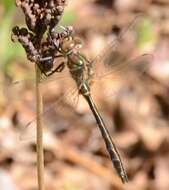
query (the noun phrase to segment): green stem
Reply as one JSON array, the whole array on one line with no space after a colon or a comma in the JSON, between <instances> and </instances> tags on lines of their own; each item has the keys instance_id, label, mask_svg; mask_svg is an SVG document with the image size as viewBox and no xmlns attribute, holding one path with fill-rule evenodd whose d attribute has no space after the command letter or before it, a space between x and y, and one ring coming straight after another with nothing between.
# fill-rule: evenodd
<instances>
[{"instance_id":1,"label":"green stem","mask_svg":"<svg viewBox=\"0 0 169 190\"><path fill-rule=\"evenodd\" d=\"M42 116L41 118L43 111L43 103L42 96L40 88L40 84L39 83L41 76L41 72L36 64L35 63L36 80L36 106L37 124L37 145L36 143L37 149L37 166L38 184L38 190L44 190L44 160L43 143L43 133Z\"/></svg>"}]
</instances>

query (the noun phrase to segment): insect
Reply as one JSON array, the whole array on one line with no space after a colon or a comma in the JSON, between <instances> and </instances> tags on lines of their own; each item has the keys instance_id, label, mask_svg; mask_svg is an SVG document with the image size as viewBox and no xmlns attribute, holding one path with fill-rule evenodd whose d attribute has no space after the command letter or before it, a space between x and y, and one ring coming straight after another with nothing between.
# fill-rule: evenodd
<instances>
[{"instance_id":1,"label":"insect","mask_svg":"<svg viewBox=\"0 0 169 190\"><path fill-rule=\"evenodd\" d=\"M59 46L59 41L62 39L66 38L71 35L72 35L73 31L73 27L69 26L68 27L64 27L60 26L63 30L64 29L61 33L57 33L53 30L55 30L55 28L52 28L49 33L48 40L48 42L47 47L41 48L45 51L40 54L43 56L39 56L38 61L38 66L42 73L47 77L55 73L56 72L60 72L64 69L64 65L63 64L59 64L55 69L53 69L54 65L54 62L56 58L63 57L63 55L57 55L58 50ZM50 47L50 43L54 44L55 45L53 49L53 47Z\"/></svg>"},{"instance_id":2,"label":"insect","mask_svg":"<svg viewBox=\"0 0 169 190\"><path fill-rule=\"evenodd\" d=\"M61 72L62 69L61 66L54 68L54 63L56 58L61 57L63 57L61 55L57 55L57 47L59 44L59 40L68 36L72 34L73 32L73 28L69 26L64 28L64 30L62 32L58 33L54 32L55 29L54 28L50 29L49 35L47 39L42 43L40 48L38 47L36 47L36 43L35 36L25 28L20 28L17 26L16 26L12 29L12 33L11 38L13 42L19 41L22 45L26 52L28 60L37 64L42 73L47 77L51 75L56 72ZM51 43L53 44L54 42L55 46L54 48L53 46L52 48Z\"/></svg>"},{"instance_id":3,"label":"insect","mask_svg":"<svg viewBox=\"0 0 169 190\"><path fill-rule=\"evenodd\" d=\"M59 43L56 41L54 36L52 36L54 33L49 36L53 47L58 53L56 57L54 54L46 54L41 61L48 65L49 62L49 68L53 68L53 62L55 58L62 57L64 61L60 63L57 68L53 70L48 74L46 75L46 71L51 70L49 69L43 70L43 66L41 69L45 76L50 76L57 72L61 73L63 71L67 68L71 77L75 83L78 91L84 98L88 104L90 109L92 112L96 121L105 143L108 152L117 173L121 179L123 183L127 182L128 178L122 162L120 156L116 147L97 108L95 104L91 95L91 85L94 78L101 78L105 76L111 75L116 72L127 69L130 69L131 63L127 62L124 60L119 60L113 65L109 64L111 60L110 58L113 54L114 49L117 43L112 44L106 48L105 52L100 56L96 59L99 60L103 57L105 64L104 66L108 68L106 74L102 69L100 73L94 73L94 67L98 66L95 61L91 61L87 59L87 57L82 54L79 50L81 46L81 41L77 38L71 33L68 35L64 35L60 37ZM64 32L67 33L67 28L63 28ZM119 43L121 36L120 36L117 42ZM142 57L146 60L146 55ZM31 121L28 125L32 122Z\"/></svg>"},{"instance_id":4,"label":"insect","mask_svg":"<svg viewBox=\"0 0 169 190\"><path fill-rule=\"evenodd\" d=\"M120 156L114 143L112 140L110 135L101 116L98 111L96 106L92 98L90 90L90 82L93 76L92 67L92 62L89 61L85 56L80 53L78 49L81 44L81 43L78 39L73 37L74 36L69 36L67 37L62 39L62 40L59 45L59 49L58 49L60 53L64 58L65 56L66 61L61 64L62 65L67 66L69 70L71 76L75 82L77 86L79 93L84 97L88 104L96 120L98 126L100 130L105 143L109 154L112 161L116 170L122 181L124 183L128 181L127 175L124 169Z\"/></svg>"}]
</instances>

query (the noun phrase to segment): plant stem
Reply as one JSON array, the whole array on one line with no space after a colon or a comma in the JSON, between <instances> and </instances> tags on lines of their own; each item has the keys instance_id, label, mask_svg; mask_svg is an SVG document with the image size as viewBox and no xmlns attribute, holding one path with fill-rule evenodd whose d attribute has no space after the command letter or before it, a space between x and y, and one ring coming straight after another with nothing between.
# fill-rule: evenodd
<instances>
[{"instance_id":1,"label":"plant stem","mask_svg":"<svg viewBox=\"0 0 169 190\"><path fill-rule=\"evenodd\" d=\"M37 134L36 138L37 154L37 167L38 185L38 190L44 190L44 160L43 143L43 127L42 122L43 104L42 95L41 93L40 86L39 82L41 77L41 72L36 64L35 64L36 82L36 107L37 125Z\"/></svg>"}]
</instances>

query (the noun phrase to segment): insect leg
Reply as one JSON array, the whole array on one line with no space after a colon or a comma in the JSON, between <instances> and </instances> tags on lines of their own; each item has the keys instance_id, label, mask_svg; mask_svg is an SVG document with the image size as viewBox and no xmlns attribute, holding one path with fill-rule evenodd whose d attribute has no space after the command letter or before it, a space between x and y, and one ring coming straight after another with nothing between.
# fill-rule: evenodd
<instances>
[{"instance_id":1,"label":"insect leg","mask_svg":"<svg viewBox=\"0 0 169 190\"><path fill-rule=\"evenodd\" d=\"M50 76L56 72L62 72L65 67L65 63L63 61L61 64L60 63L58 67L57 67L49 73L45 75Z\"/></svg>"},{"instance_id":2,"label":"insect leg","mask_svg":"<svg viewBox=\"0 0 169 190\"><path fill-rule=\"evenodd\" d=\"M54 58L65 57L61 54L57 55L55 55Z\"/></svg>"},{"instance_id":3,"label":"insect leg","mask_svg":"<svg viewBox=\"0 0 169 190\"><path fill-rule=\"evenodd\" d=\"M52 56L48 56L46 57L41 57L39 60L39 62L43 62L48 61L53 59L53 57Z\"/></svg>"},{"instance_id":4,"label":"insect leg","mask_svg":"<svg viewBox=\"0 0 169 190\"><path fill-rule=\"evenodd\" d=\"M46 78L47 76L47 75L45 71L41 68L41 64L39 62L37 63L36 63L41 72L41 73L45 75Z\"/></svg>"}]
</instances>

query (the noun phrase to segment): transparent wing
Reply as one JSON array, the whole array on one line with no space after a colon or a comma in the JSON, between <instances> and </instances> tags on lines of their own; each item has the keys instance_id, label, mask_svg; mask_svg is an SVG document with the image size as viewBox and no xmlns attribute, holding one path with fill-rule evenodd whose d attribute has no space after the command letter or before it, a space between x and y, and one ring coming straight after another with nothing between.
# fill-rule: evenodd
<instances>
[{"instance_id":1,"label":"transparent wing","mask_svg":"<svg viewBox=\"0 0 169 190\"><path fill-rule=\"evenodd\" d=\"M136 34L135 30L138 22L142 20L144 15L140 14L134 18L128 26L123 30L121 32L116 38L109 42L103 50L91 63L91 67L93 70L95 78L96 77L101 78L101 76L105 76L107 74L105 73L111 74L111 71L113 75L117 71L118 71L120 75L120 70L124 71L122 73L131 66L133 65L133 61L129 61L131 58L133 52L136 39ZM145 54L143 59L145 60ZM142 56L140 56L140 59L142 59Z\"/></svg>"},{"instance_id":2,"label":"transparent wing","mask_svg":"<svg viewBox=\"0 0 169 190\"><path fill-rule=\"evenodd\" d=\"M102 65L104 62L105 66L108 66L108 62L107 64L106 60L109 60L109 54L113 52L117 52L122 51L119 49L124 49L123 47L127 48L122 44L125 43L126 39L129 40L130 40L131 36L133 36L133 31L134 33L135 28L141 19L143 19L143 15L142 14L138 14L129 24L126 28L124 28L116 38L114 38L110 41L108 43L103 49L101 53L96 56L92 62L93 67L94 66L96 65L96 66L101 63Z\"/></svg>"},{"instance_id":3,"label":"transparent wing","mask_svg":"<svg viewBox=\"0 0 169 190\"><path fill-rule=\"evenodd\" d=\"M108 65L105 68L105 65L101 64L98 65L97 70L94 75L95 79L103 80L105 78L112 77L112 80L114 76L114 80L118 77L124 77L128 74L136 71L139 73L140 71L140 74L145 72L149 67L149 62L150 64L153 59L153 55L151 54L143 54L135 58L129 59L126 55L126 57L123 55L116 55L112 54L115 52L111 52L113 53L109 54L109 60L106 60ZM113 76L110 76L111 75Z\"/></svg>"},{"instance_id":4,"label":"transparent wing","mask_svg":"<svg viewBox=\"0 0 169 190\"><path fill-rule=\"evenodd\" d=\"M149 67L149 63L151 63L153 58L154 57L150 54L144 54L136 58L129 60L125 60L121 59L116 62L117 64L118 65L113 64L113 68L110 67L109 72L106 67L100 68L101 72L97 74L93 77L93 86L92 84L93 89L100 88L102 84L104 87L101 92L105 94L103 95L108 97L113 95L117 92L120 87L121 84L128 83L132 80L137 85L136 81L142 80L142 76L143 77L145 72L148 71Z\"/></svg>"},{"instance_id":5,"label":"transparent wing","mask_svg":"<svg viewBox=\"0 0 169 190\"><path fill-rule=\"evenodd\" d=\"M16 123L13 124L22 131L18 138L25 140L32 139L35 135L36 127L36 116L35 112L36 108L35 87L35 78L32 76L28 78L21 80L15 80L12 82L0 82L3 87L3 94L5 98L8 103L7 105L12 115L16 115ZM69 71L66 66L65 68L61 73L56 73L50 77L42 78L40 85L41 89L44 99L44 114L41 116L47 121L50 116L50 113L59 112L64 112L64 106L76 107L78 102L78 90L74 82L69 73Z\"/></svg>"},{"instance_id":6,"label":"transparent wing","mask_svg":"<svg viewBox=\"0 0 169 190\"><path fill-rule=\"evenodd\" d=\"M98 55L95 60L91 62L91 68L92 72L90 73L94 73L91 78L91 83L93 83L92 88L93 86L93 91L98 89L102 89L101 93L105 94L103 95L109 97L115 94L118 90L121 82L125 82L129 81L129 78L135 79L141 77L144 72L149 69L149 63L151 63L153 58L154 57L150 54L143 54L135 58L131 58L134 56L131 54L132 50L132 46L128 45L128 42L130 45L130 41L134 41L132 37L134 29L139 20L142 19L142 15L138 15L129 25L127 28L122 31L118 37L107 45L104 49L102 53ZM103 88L101 88L101 85L103 85Z\"/></svg>"},{"instance_id":7,"label":"transparent wing","mask_svg":"<svg viewBox=\"0 0 169 190\"><path fill-rule=\"evenodd\" d=\"M65 92L64 96L61 97L56 100L52 103L45 105L44 111L42 115L41 116L45 122L45 124L49 122L47 121L51 118L51 114L55 114L55 117L59 117L57 116L60 115L61 112L64 112L65 105L63 104L67 103L69 107L70 106L73 107L77 105L76 101L78 100L78 96L77 89L70 89L70 92ZM21 141L30 140L34 140L36 136L36 121L37 117L35 116L33 116L31 120L24 125L26 126L23 126L20 134L19 137ZM49 125L45 125L45 127L51 127L51 123L49 121L50 125L48 126ZM58 127L56 122L54 125L57 127Z\"/></svg>"},{"instance_id":8,"label":"transparent wing","mask_svg":"<svg viewBox=\"0 0 169 190\"><path fill-rule=\"evenodd\" d=\"M10 98L14 100L20 100L22 96L22 93L24 90L27 91L30 89L31 89L31 91L35 84L35 80L36 80L34 75L32 73L31 75L27 77L14 79L10 78L7 78L7 80L4 79L0 81L0 86L2 87L4 94L12 95L11 96ZM70 76L68 71L69 70L65 69L61 72L57 72L54 74L48 77L42 75L41 81L40 82L42 86L46 86L49 83L62 81L63 83L69 80L70 80ZM26 72L25 70L24 72Z\"/></svg>"},{"instance_id":9,"label":"transparent wing","mask_svg":"<svg viewBox=\"0 0 169 190\"><path fill-rule=\"evenodd\" d=\"M55 117L57 117L57 114L61 114L63 115L65 110L63 109L67 106L71 107L72 108L76 108L78 101L79 95L78 90L74 81L70 78L66 82L65 78L64 80L56 81L52 80L53 82L49 84L48 82L45 87L44 82L41 89L44 97L44 111L42 115L41 116L45 122L47 124L50 119L52 114L56 113ZM36 115L34 115L28 122L24 123L21 131L20 138L22 140L27 140L34 139L36 135ZM52 124L57 127L57 123ZM58 86L59 84L60 88L59 90ZM49 126L51 127L51 123Z\"/></svg>"}]
</instances>

